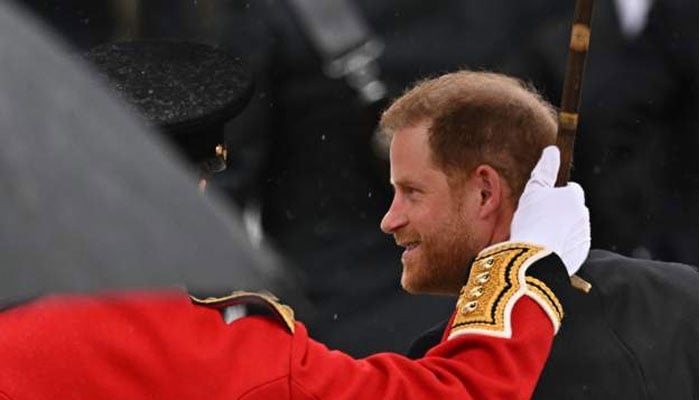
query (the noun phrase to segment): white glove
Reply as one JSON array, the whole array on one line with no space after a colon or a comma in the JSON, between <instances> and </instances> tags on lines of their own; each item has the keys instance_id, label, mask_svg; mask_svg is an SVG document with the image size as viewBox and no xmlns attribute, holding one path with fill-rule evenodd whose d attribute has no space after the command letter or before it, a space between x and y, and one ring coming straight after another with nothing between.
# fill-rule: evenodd
<instances>
[{"instance_id":1,"label":"white glove","mask_svg":"<svg viewBox=\"0 0 700 400\"><path fill-rule=\"evenodd\" d=\"M542 156L533 170L520 199L511 224L511 241L526 242L543 246L557 254L562 260L569 274L574 275L581 266L590 251L590 225L589 212L585 204L583 190L578 184L571 182L564 187L554 187L560 164L559 148L549 145L543 152Z\"/></svg>"}]
</instances>

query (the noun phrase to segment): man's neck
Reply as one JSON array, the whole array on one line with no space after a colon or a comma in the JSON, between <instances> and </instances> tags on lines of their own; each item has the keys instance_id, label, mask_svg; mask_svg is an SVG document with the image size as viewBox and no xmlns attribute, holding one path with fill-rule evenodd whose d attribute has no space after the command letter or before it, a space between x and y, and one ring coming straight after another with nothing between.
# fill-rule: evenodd
<instances>
[{"instance_id":1,"label":"man's neck","mask_svg":"<svg viewBox=\"0 0 700 400\"><path fill-rule=\"evenodd\" d=\"M497 216L492 233L488 242L487 247L492 245L498 243L509 240L510 236L510 228L514 211L511 206L504 206L504 209L501 210Z\"/></svg>"}]
</instances>

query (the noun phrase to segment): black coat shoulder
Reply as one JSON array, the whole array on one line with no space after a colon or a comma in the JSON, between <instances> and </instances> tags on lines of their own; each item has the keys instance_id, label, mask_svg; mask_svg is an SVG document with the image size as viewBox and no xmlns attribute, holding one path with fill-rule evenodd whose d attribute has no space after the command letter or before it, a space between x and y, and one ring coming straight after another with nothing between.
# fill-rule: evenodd
<instances>
[{"instance_id":1,"label":"black coat shoulder","mask_svg":"<svg viewBox=\"0 0 700 400\"><path fill-rule=\"evenodd\" d=\"M592 284L593 288L588 294L578 292L574 294L561 330L555 339L551 354L533 398L604 399L698 399L698 270L687 265L629 258L607 251L593 250L578 274Z\"/></svg>"},{"instance_id":2,"label":"black coat shoulder","mask_svg":"<svg viewBox=\"0 0 700 400\"><path fill-rule=\"evenodd\" d=\"M576 291L572 293L561 329L554 340L552 352L533 396L534 399L698 399L698 271L696 267L681 264L629 258L607 251L593 250L578 274L593 285L588 294ZM446 322L427 332L415 341L407 354L412 358L419 358L440 342Z\"/></svg>"}]
</instances>

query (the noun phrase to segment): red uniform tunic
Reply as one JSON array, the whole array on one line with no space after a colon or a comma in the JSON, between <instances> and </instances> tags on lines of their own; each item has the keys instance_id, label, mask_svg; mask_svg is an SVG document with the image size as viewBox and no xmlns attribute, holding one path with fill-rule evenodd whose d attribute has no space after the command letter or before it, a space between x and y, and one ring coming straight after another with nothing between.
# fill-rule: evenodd
<instances>
[{"instance_id":1,"label":"red uniform tunic","mask_svg":"<svg viewBox=\"0 0 700 400\"><path fill-rule=\"evenodd\" d=\"M247 316L226 324L218 309L194 304L188 296L178 291L102 294L47 297L0 313L0 400L45 399L266 399L484 399L488 398L523 399L530 397L548 355L556 325L542 301L527 295L514 298L509 310L509 337L460 330L458 322L446 333L446 339L420 360L412 361L400 355L385 353L357 360L310 339L303 325L295 322L292 333L287 325L267 316ZM464 295L458 304L455 321L460 320L463 306Z\"/></svg>"}]
</instances>

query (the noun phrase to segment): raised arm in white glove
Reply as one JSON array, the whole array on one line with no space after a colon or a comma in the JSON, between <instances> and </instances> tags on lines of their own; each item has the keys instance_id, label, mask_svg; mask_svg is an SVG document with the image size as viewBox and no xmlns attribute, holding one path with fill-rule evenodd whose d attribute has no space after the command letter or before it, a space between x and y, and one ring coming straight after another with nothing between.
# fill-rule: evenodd
<instances>
[{"instance_id":1,"label":"raised arm in white glove","mask_svg":"<svg viewBox=\"0 0 700 400\"><path fill-rule=\"evenodd\" d=\"M590 226L589 211L585 205L583 189L577 184L570 181L565 187L554 187L560 164L559 149L553 145L545 148L541 157L534 169L520 199L511 224L510 241L527 242L543 246L555 252L562 260L570 276L576 273L583 263L590 249Z\"/></svg>"}]
</instances>

